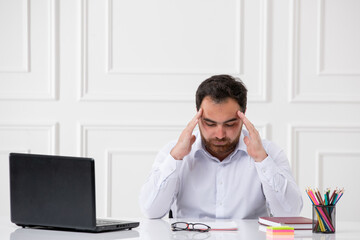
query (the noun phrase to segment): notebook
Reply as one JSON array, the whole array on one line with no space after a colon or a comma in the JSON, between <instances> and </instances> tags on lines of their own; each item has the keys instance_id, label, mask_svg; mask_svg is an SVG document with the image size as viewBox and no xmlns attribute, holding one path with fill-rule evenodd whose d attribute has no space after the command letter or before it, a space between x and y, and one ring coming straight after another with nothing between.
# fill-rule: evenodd
<instances>
[{"instance_id":1,"label":"notebook","mask_svg":"<svg viewBox=\"0 0 360 240\"><path fill-rule=\"evenodd\" d=\"M28 154L14 153L10 153L9 161L10 175L10 201L11 221L16 224L23 227L40 227L72 230L76 231L97 232L109 231L127 229L131 229L139 226L139 222L102 219L102 220L96 219L95 188L95 180L94 161L92 158L72 157Z\"/></svg>"},{"instance_id":2,"label":"notebook","mask_svg":"<svg viewBox=\"0 0 360 240\"><path fill-rule=\"evenodd\" d=\"M287 226L292 227L296 230L307 230L312 229L312 219L307 218L303 217L259 217L259 218L258 222L263 225L270 226Z\"/></svg>"}]
</instances>

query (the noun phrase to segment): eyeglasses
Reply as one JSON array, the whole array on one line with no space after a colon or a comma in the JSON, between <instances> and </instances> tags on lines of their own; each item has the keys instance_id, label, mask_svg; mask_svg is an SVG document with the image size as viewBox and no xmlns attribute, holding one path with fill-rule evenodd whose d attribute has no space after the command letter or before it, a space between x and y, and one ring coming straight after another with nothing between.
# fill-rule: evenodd
<instances>
[{"instance_id":1,"label":"eyeglasses","mask_svg":"<svg viewBox=\"0 0 360 240\"><path fill-rule=\"evenodd\" d=\"M210 231L211 229L211 227L205 224L201 223L195 223L179 222L175 222L171 224L172 230L173 231L185 231L183 230L189 231L206 232Z\"/></svg>"}]
</instances>

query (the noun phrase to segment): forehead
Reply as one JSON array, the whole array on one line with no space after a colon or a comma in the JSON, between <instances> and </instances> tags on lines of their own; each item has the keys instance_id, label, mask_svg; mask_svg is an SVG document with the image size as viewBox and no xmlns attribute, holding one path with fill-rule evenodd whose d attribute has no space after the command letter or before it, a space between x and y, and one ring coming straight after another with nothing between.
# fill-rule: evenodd
<instances>
[{"instance_id":1,"label":"forehead","mask_svg":"<svg viewBox=\"0 0 360 240\"><path fill-rule=\"evenodd\" d=\"M223 122L233 118L237 118L237 111L241 109L240 108L239 104L233 99L232 98L228 98L220 103L214 102L211 98L207 96L203 100L200 107L203 109L203 117L218 122Z\"/></svg>"}]
</instances>

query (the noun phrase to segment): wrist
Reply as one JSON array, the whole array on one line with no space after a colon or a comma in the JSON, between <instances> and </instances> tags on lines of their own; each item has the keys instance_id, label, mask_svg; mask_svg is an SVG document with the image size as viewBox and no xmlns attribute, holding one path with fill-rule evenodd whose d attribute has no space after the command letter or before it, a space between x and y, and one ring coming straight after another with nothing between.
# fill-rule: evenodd
<instances>
[{"instance_id":1,"label":"wrist","mask_svg":"<svg viewBox=\"0 0 360 240\"><path fill-rule=\"evenodd\" d=\"M179 154L175 152L177 151L174 151L174 148L170 153L171 156L176 160L182 160L183 158L184 157Z\"/></svg>"},{"instance_id":2,"label":"wrist","mask_svg":"<svg viewBox=\"0 0 360 240\"><path fill-rule=\"evenodd\" d=\"M264 151L263 153L258 156L259 157L254 158L255 162L261 162L267 158L268 156L268 154Z\"/></svg>"}]
</instances>

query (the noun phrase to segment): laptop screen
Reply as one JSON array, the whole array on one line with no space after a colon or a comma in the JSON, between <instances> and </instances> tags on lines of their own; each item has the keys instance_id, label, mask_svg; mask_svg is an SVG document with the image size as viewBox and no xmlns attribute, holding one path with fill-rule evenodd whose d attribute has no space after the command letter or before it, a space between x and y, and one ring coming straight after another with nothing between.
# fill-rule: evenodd
<instances>
[{"instance_id":1,"label":"laptop screen","mask_svg":"<svg viewBox=\"0 0 360 240\"><path fill-rule=\"evenodd\" d=\"M10 183L11 221L19 225L26 226L43 226L86 229L94 228L96 224L95 195L95 185L94 160L90 158L86 158L54 156L12 153L10 155Z\"/></svg>"}]
</instances>

